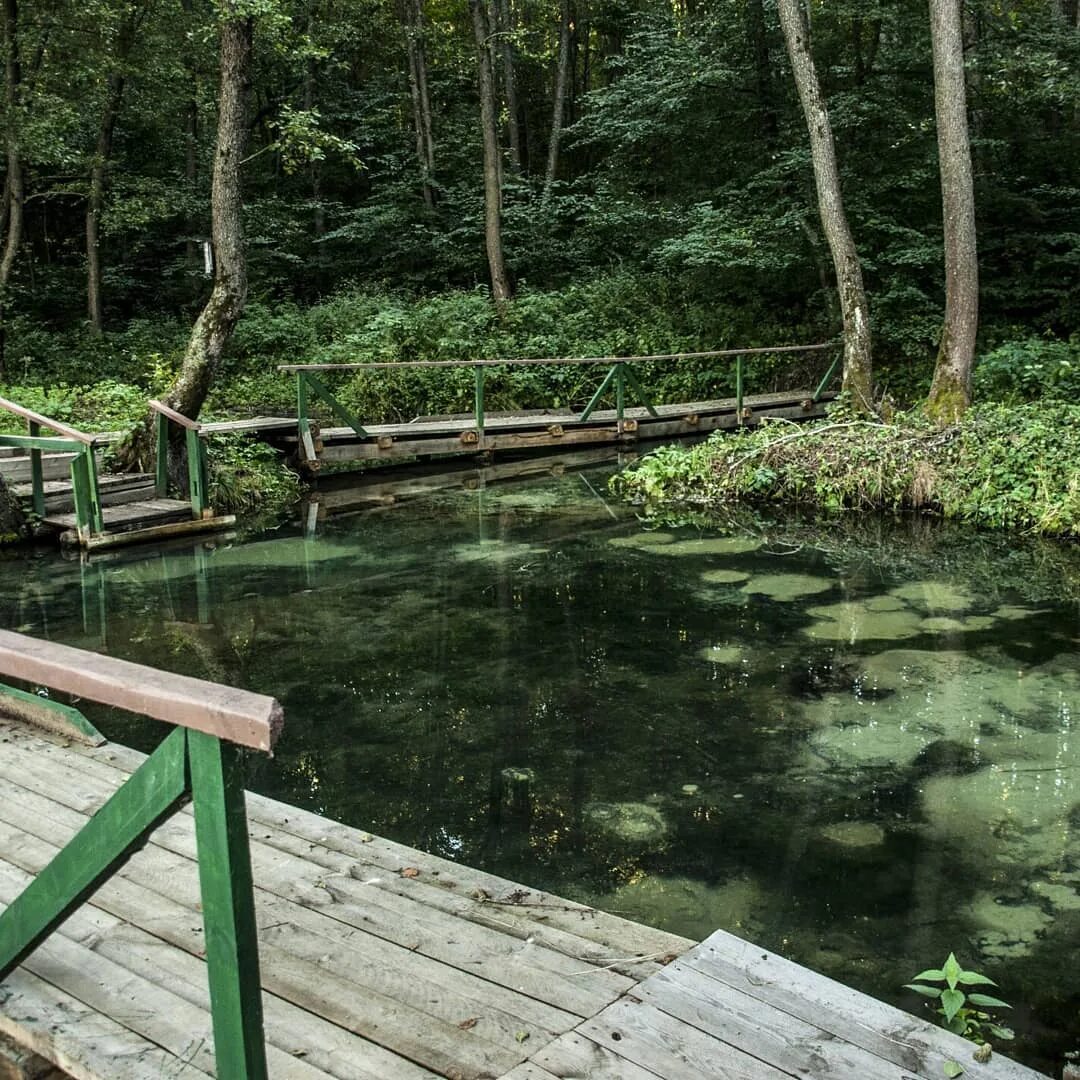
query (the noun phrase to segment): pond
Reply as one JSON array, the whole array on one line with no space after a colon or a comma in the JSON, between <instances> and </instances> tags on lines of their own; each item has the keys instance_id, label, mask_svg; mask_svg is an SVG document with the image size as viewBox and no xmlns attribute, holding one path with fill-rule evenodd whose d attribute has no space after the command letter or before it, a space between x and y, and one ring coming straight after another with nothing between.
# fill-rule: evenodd
<instances>
[{"instance_id":1,"label":"pond","mask_svg":"<svg viewBox=\"0 0 1080 1080\"><path fill-rule=\"evenodd\" d=\"M696 939L723 928L917 1013L920 1000L900 986L951 952L998 982L1019 1038L1007 1051L1049 1072L1075 1044L1080 982L1073 950L1080 924L1080 556L1066 548L877 519L827 522L647 521L606 495L607 468L492 486L454 486L363 513L331 517L307 533L289 523L240 539L82 562L39 551L0 561L0 617L6 627L275 695L286 707L287 731L274 761L252 761L251 787L376 833ZM148 749L161 731L116 715L95 716L108 735Z\"/></svg>"}]
</instances>

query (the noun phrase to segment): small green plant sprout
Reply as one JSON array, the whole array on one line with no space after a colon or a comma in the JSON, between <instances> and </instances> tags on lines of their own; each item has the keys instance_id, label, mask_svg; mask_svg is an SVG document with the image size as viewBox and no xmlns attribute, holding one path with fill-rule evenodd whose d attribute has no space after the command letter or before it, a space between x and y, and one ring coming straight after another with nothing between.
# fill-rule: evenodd
<instances>
[{"instance_id":1,"label":"small green plant sprout","mask_svg":"<svg viewBox=\"0 0 1080 1080\"><path fill-rule=\"evenodd\" d=\"M938 1003L934 1009L943 1027L981 1046L987 1042L989 1036L1008 1041L1015 1036L1010 1028L1000 1025L985 1009L990 1008L1012 1008L1007 1002L986 994L966 992L959 987L984 986L997 986L992 980L978 972L963 970L951 952L942 968L923 971L914 977L915 981L904 986ZM928 983L940 983L944 986L924 985Z\"/></svg>"}]
</instances>

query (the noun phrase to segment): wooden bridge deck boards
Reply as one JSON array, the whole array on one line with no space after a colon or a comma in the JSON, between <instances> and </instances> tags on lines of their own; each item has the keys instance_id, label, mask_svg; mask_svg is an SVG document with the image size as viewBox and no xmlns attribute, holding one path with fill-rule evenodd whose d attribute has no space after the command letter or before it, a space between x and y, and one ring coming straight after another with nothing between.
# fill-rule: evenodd
<instances>
[{"instance_id":1,"label":"wooden bridge deck boards","mask_svg":"<svg viewBox=\"0 0 1080 1080\"><path fill-rule=\"evenodd\" d=\"M1031 1080L1038 1075L998 1056L984 1066L971 1060L971 1045L719 930L700 945L440 859L254 794L248 800L271 1077L275 1078L365 1080L582 1080L749 1080L794 1077L940 1078L945 1059L960 1058L973 1080ZM177 815L0 987L0 1028L81 1080L136 1080L164 1076L196 1080L215 1074L191 814ZM9 903L143 758L113 743L96 748L69 745L15 723L0 720L0 905Z\"/></svg>"}]
</instances>

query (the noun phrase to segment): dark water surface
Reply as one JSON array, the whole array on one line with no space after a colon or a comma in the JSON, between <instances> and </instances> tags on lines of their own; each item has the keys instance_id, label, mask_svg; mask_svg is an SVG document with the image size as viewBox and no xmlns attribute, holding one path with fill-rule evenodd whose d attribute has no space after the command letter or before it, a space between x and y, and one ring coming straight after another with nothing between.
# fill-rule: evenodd
<instances>
[{"instance_id":1,"label":"dark water surface","mask_svg":"<svg viewBox=\"0 0 1080 1080\"><path fill-rule=\"evenodd\" d=\"M608 498L602 470L478 490L453 489L386 510L330 519L308 540L290 524L245 540L82 563L43 553L0 561L0 617L9 628L272 694L286 707L286 733L274 762L252 762L251 787L355 826L696 939L723 927L876 995L919 1012L920 1001L899 986L955 950L963 965L989 973L1014 1009L1018 1043L1002 1048L1047 1071L1079 1043L1080 733L1080 558L1068 549L875 521L733 531L717 522L658 527ZM107 735L147 748L161 732L119 716L96 716Z\"/></svg>"}]
</instances>

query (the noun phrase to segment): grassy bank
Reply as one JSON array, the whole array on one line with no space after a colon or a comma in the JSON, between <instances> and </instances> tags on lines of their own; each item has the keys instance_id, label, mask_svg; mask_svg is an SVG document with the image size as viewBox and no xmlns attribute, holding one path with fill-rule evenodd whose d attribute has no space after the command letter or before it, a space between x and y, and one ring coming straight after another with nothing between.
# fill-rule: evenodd
<instances>
[{"instance_id":1,"label":"grassy bank","mask_svg":"<svg viewBox=\"0 0 1080 1080\"><path fill-rule=\"evenodd\" d=\"M622 494L653 506L686 505L712 507L734 504L784 504L828 512L856 509L929 514L982 526L1026 530L1050 536L1080 537L1080 406L1054 400L1010 405L990 404L973 409L960 425L938 432L916 413L904 414L891 423L836 417L806 425L772 421L750 431L717 435L696 447L665 446L612 481Z\"/></svg>"}]
</instances>

